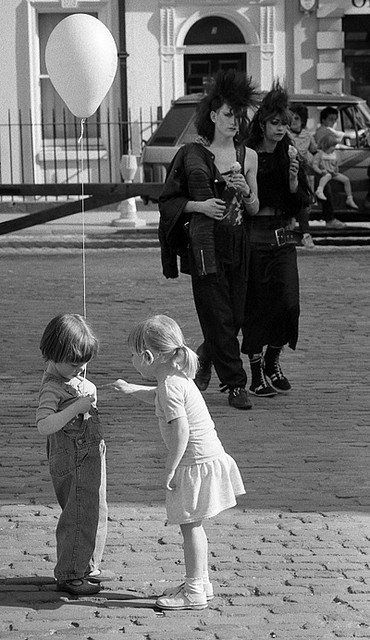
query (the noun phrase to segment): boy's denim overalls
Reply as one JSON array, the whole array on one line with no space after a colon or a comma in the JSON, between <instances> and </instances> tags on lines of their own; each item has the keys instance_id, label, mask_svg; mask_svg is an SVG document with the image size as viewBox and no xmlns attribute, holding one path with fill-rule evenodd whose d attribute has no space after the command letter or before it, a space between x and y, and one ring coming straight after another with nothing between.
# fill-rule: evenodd
<instances>
[{"instance_id":1,"label":"boy's denim overalls","mask_svg":"<svg viewBox=\"0 0 370 640\"><path fill-rule=\"evenodd\" d=\"M57 553L57 562L54 572L55 578L60 582L81 577L99 567L105 544L107 532L106 473L105 451L106 447L103 438L97 409L91 406L88 419L79 414L59 431L47 437L47 452L52 480L57 499L62 509L56 531ZM43 386L48 382L61 387L61 398L59 402L59 410L63 409L78 398L81 392L46 372L43 379ZM84 379L84 395L91 392L88 387L93 384Z\"/></svg>"}]
</instances>

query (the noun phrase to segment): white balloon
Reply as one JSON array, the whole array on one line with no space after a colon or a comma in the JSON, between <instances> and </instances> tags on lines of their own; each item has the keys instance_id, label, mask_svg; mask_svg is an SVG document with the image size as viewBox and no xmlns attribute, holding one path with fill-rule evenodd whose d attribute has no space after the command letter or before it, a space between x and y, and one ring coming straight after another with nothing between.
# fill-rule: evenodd
<instances>
[{"instance_id":1,"label":"white balloon","mask_svg":"<svg viewBox=\"0 0 370 640\"><path fill-rule=\"evenodd\" d=\"M76 13L65 18L56 26L50 35L46 46L45 55L46 67L52 84L71 112L78 118L86 118L92 115L97 109L112 85L117 69L117 49L113 36L104 24L97 19L89 15L81 13Z\"/></svg>"}]
</instances>

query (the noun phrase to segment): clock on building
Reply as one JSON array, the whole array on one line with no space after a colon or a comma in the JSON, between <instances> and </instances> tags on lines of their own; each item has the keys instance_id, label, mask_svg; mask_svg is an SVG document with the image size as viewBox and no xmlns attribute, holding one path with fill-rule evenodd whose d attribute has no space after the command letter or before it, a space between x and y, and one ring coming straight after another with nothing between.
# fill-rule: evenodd
<instances>
[{"instance_id":1,"label":"clock on building","mask_svg":"<svg viewBox=\"0 0 370 640\"><path fill-rule=\"evenodd\" d=\"M315 9L316 3L317 0L299 0L300 9L305 12L307 13Z\"/></svg>"}]
</instances>

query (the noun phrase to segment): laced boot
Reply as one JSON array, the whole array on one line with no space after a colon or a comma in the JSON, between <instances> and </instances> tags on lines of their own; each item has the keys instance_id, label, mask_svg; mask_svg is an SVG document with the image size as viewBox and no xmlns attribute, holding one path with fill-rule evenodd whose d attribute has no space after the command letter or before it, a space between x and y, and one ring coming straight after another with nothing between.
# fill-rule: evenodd
<instances>
[{"instance_id":1,"label":"laced boot","mask_svg":"<svg viewBox=\"0 0 370 640\"><path fill-rule=\"evenodd\" d=\"M251 393L257 396L264 397L268 397L275 396L278 392L267 382L264 372L262 358L262 353L249 356L250 360L250 364L252 377L251 385L249 389Z\"/></svg>"},{"instance_id":2,"label":"laced boot","mask_svg":"<svg viewBox=\"0 0 370 640\"><path fill-rule=\"evenodd\" d=\"M284 376L279 362L279 358L282 348L280 347L274 347L268 346L265 353L264 360L264 372L267 379L273 388L279 393L287 393L291 389L291 385L288 379Z\"/></svg>"}]
</instances>

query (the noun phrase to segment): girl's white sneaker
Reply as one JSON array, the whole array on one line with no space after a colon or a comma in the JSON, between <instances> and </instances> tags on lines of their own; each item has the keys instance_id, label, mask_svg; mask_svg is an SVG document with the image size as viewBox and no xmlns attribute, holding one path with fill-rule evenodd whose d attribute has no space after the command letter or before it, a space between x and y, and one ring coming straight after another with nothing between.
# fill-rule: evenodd
<instances>
[{"instance_id":1,"label":"girl's white sneaker","mask_svg":"<svg viewBox=\"0 0 370 640\"><path fill-rule=\"evenodd\" d=\"M161 597L165 596L165 597L178 595L177 594L185 587L185 583L181 583L181 584L174 587L170 587L164 590L164 591ZM206 596L207 601L213 600L214 596L213 586L211 582L207 582L209 583L204 583L204 589Z\"/></svg>"},{"instance_id":2,"label":"girl's white sneaker","mask_svg":"<svg viewBox=\"0 0 370 640\"><path fill-rule=\"evenodd\" d=\"M205 590L201 593L190 593L185 591L185 584L174 594L167 596L161 596L156 600L156 604L159 608L169 610L201 610L207 608L208 605Z\"/></svg>"}]
</instances>

